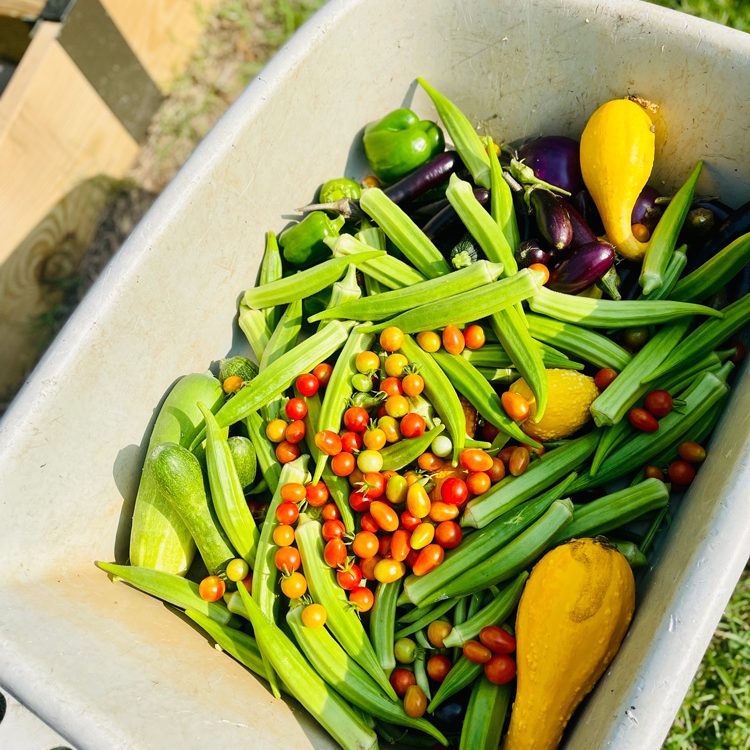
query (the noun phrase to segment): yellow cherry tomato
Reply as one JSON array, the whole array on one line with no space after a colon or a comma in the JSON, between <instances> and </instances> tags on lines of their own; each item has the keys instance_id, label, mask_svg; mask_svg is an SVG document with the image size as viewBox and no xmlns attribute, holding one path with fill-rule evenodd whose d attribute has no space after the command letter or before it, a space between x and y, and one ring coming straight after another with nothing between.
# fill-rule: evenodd
<instances>
[{"instance_id":1,"label":"yellow cherry tomato","mask_svg":"<svg viewBox=\"0 0 750 750\"><path fill-rule=\"evenodd\" d=\"M416 340L419 346L425 351L432 353L437 352L441 346L441 339L439 335L433 331L425 331L417 334Z\"/></svg>"},{"instance_id":2,"label":"yellow cherry tomato","mask_svg":"<svg viewBox=\"0 0 750 750\"><path fill-rule=\"evenodd\" d=\"M428 516L431 508L431 501L424 487L421 483L417 482L410 486L407 492L407 509L412 515L420 519Z\"/></svg>"},{"instance_id":3,"label":"yellow cherry tomato","mask_svg":"<svg viewBox=\"0 0 750 750\"><path fill-rule=\"evenodd\" d=\"M397 580L401 578L405 575L406 569L404 563L388 558L384 558L377 562L374 568L374 576L377 581L381 583L389 583Z\"/></svg>"},{"instance_id":4,"label":"yellow cherry tomato","mask_svg":"<svg viewBox=\"0 0 750 750\"><path fill-rule=\"evenodd\" d=\"M385 360L385 370L387 375L391 377L401 377L409 363L407 357L400 353L391 353Z\"/></svg>"},{"instance_id":5,"label":"yellow cherry tomato","mask_svg":"<svg viewBox=\"0 0 750 750\"><path fill-rule=\"evenodd\" d=\"M363 441L365 448L375 451L375 450L379 450L385 446L387 438L386 434L383 429L379 428L369 429L363 434Z\"/></svg>"},{"instance_id":6,"label":"yellow cherry tomato","mask_svg":"<svg viewBox=\"0 0 750 750\"><path fill-rule=\"evenodd\" d=\"M406 501L408 489L408 484L406 479L402 476L398 475L394 475L387 480L386 487L386 497L391 503L399 505Z\"/></svg>"},{"instance_id":7,"label":"yellow cherry tomato","mask_svg":"<svg viewBox=\"0 0 750 750\"><path fill-rule=\"evenodd\" d=\"M378 472L382 469L383 463L383 456L379 451L367 449L360 452L357 458L357 466L363 473L372 472Z\"/></svg>"},{"instance_id":8,"label":"yellow cherry tomato","mask_svg":"<svg viewBox=\"0 0 750 750\"><path fill-rule=\"evenodd\" d=\"M392 395L387 398L385 402L385 408L387 415L396 418L400 418L406 415L409 411L409 404L407 398L401 395Z\"/></svg>"},{"instance_id":9,"label":"yellow cherry tomato","mask_svg":"<svg viewBox=\"0 0 750 750\"><path fill-rule=\"evenodd\" d=\"M265 430L267 438L272 442L279 443L284 440L286 430L288 425L283 419L274 419L267 423Z\"/></svg>"},{"instance_id":10,"label":"yellow cherry tomato","mask_svg":"<svg viewBox=\"0 0 750 750\"><path fill-rule=\"evenodd\" d=\"M283 576L281 582L281 587L282 593L290 599L299 599L307 592L307 583L305 577L300 573L296 571L287 576Z\"/></svg>"},{"instance_id":11,"label":"yellow cherry tomato","mask_svg":"<svg viewBox=\"0 0 750 750\"><path fill-rule=\"evenodd\" d=\"M435 528L430 522L423 522L413 530L410 540L410 545L412 549L419 550L425 547L433 541L435 533Z\"/></svg>"},{"instance_id":12,"label":"yellow cherry tomato","mask_svg":"<svg viewBox=\"0 0 750 750\"><path fill-rule=\"evenodd\" d=\"M371 351L363 351L358 354L355 361L355 366L358 372L364 374L368 374L378 371L380 364L380 360L377 354Z\"/></svg>"},{"instance_id":13,"label":"yellow cherry tomato","mask_svg":"<svg viewBox=\"0 0 750 750\"><path fill-rule=\"evenodd\" d=\"M391 352L395 352L400 349L404 341L404 334L402 330L394 326L389 326L382 331L379 338L380 345L384 351Z\"/></svg>"},{"instance_id":14,"label":"yellow cherry tomato","mask_svg":"<svg viewBox=\"0 0 750 750\"><path fill-rule=\"evenodd\" d=\"M384 432L388 443L393 443L398 442L401 438L398 422L394 417L386 415L378 419L378 428Z\"/></svg>"}]
</instances>

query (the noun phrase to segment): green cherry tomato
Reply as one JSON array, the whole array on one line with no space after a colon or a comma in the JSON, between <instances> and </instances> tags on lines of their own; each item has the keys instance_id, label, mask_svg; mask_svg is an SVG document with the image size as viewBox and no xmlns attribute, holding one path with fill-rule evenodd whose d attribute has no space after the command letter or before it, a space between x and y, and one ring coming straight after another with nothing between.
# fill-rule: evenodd
<instances>
[{"instance_id":1,"label":"green cherry tomato","mask_svg":"<svg viewBox=\"0 0 750 750\"><path fill-rule=\"evenodd\" d=\"M403 664L409 664L414 662L416 657L416 644L414 640L404 637L395 641L394 648L394 653L396 661Z\"/></svg>"},{"instance_id":2,"label":"green cherry tomato","mask_svg":"<svg viewBox=\"0 0 750 750\"><path fill-rule=\"evenodd\" d=\"M356 373L351 378L352 387L359 392L368 392L372 390L373 386L372 376L361 373Z\"/></svg>"},{"instance_id":3,"label":"green cherry tomato","mask_svg":"<svg viewBox=\"0 0 750 750\"><path fill-rule=\"evenodd\" d=\"M227 578L231 581L236 582L240 581L247 577L249 570L248 564L242 558L235 558L227 564L226 571Z\"/></svg>"}]
</instances>

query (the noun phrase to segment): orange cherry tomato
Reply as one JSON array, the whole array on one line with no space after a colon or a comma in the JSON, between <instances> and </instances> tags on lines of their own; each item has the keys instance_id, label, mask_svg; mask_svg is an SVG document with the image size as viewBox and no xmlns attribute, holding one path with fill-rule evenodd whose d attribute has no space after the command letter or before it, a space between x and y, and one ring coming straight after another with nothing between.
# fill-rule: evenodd
<instances>
[{"instance_id":1,"label":"orange cherry tomato","mask_svg":"<svg viewBox=\"0 0 750 750\"><path fill-rule=\"evenodd\" d=\"M235 375L231 375L224 379L222 386L223 389L226 394L231 394L237 392L244 385L244 381L241 376Z\"/></svg>"},{"instance_id":2,"label":"orange cherry tomato","mask_svg":"<svg viewBox=\"0 0 750 750\"><path fill-rule=\"evenodd\" d=\"M453 665L449 657L443 654L436 654L429 657L426 666L426 670L429 677L436 682L443 682Z\"/></svg>"},{"instance_id":3,"label":"orange cherry tomato","mask_svg":"<svg viewBox=\"0 0 750 750\"><path fill-rule=\"evenodd\" d=\"M362 351L355 357L355 366L358 372L364 374L368 374L378 371L380 364L380 360L377 354L371 351Z\"/></svg>"},{"instance_id":4,"label":"orange cherry tomato","mask_svg":"<svg viewBox=\"0 0 750 750\"><path fill-rule=\"evenodd\" d=\"M435 541L444 549L448 550L456 547L462 542L462 530L460 526L453 521L444 521L439 524L435 530Z\"/></svg>"},{"instance_id":5,"label":"orange cherry tomato","mask_svg":"<svg viewBox=\"0 0 750 750\"><path fill-rule=\"evenodd\" d=\"M480 326L476 324L472 324L465 329L463 333L465 341L466 347L471 350L477 350L481 348L485 345L486 339L484 329Z\"/></svg>"},{"instance_id":6,"label":"orange cherry tomato","mask_svg":"<svg viewBox=\"0 0 750 750\"><path fill-rule=\"evenodd\" d=\"M492 484L498 482L504 478L506 470L503 460L498 456L493 457L493 462L492 466L487 473L489 476Z\"/></svg>"},{"instance_id":7,"label":"orange cherry tomato","mask_svg":"<svg viewBox=\"0 0 750 750\"><path fill-rule=\"evenodd\" d=\"M537 272L541 274L541 284L545 285L549 279L550 275L549 270L545 264L539 263L534 263L527 266L531 270Z\"/></svg>"},{"instance_id":8,"label":"orange cherry tomato","mask_svg":"<svg viewBox=\"0 0 750 750\"><path fill-rule=\"evenodd\" d=\"M322 605L315 603L307 605L303 610L301 617L303 623L306 627L313 628L324 627L327 617L327 611Z\"/></svg>"},{"instance_id":9,"label":"orange cherry tomato","mask_svg":"<svg viewBox=\"0 0 750 750\"><path fill-rule=\"evenodd\" d=\"M380 334L379 341L381 348L385 351L390 353L398 351L404 343L404 332L396 326L388 326Z\"/></svg>"},{"instance_id":10,"label":"orange cherry tomato","mask_svg":"<svg viewBox=\"0 0 750 750\"><path fill-rule=\"evenodd\" d=\"M374 603L374 593L364 586L359 586L356 588L351 590L349 594L349 601L361 612L366 612L370 610Z\"/></svg>"},{"instance_id":11,"label":"orange cherry tomato","mask_svg":"<svg viewBox=\"0 0 750 750\"><path fill-rule=\"evenodd\" d=\"M400 430L402 435L408 439L418 437L424 434L426 427L425 419L420 415L411 411L403 417L400 424Z\"/></svg>"},{"instance_id":12,"label":"orange cherry tomato","mask_svg":"<svg viewBox=\"0 0 750 750\"><path fill-rule=\"evenodd\" d=\"M306 428L305 423L301 420L295 420L286 427L284 437L287 442L294 444L301 442L305 438Z\"/></svg>"},{"instance_id":13,"label":"orange cherry tomato","mask_svg":"<svg viewBox=\"0 0 750 750\"><path fill-rule=\"evenodd\" d=\"M489 474L484 471L477 471L473 472L470 472L466 479L467 486L470 492L474 495L480 495L489 490L491 485L491 480Z\"/></svg>"},{"instance_id":14,"label":"orange cherry tomato","mask_svg":"<svg viewBox=\"0 0 750 750\"><path fill-rule=\"evenodd\" d=\"M306 486L306 498L309 505L313 507L321 507L325 505L329 498L329 491L326 484L321 480L314 484L311 483Z\"/></svg>"},{"instance_id":15,"label":"orange cherry tomato","mask_svg":"<svg viewBox=\"0 0 750 750\"><path fill-rule=\"evenodd\" d=\"M417 462L418 466L424 471L432 472L440 470L444 464L443 460L430 452L425 452L418 457Z\"/></svg>"},{"instance_id":16,"label":"orange cherry tomato","mask_svg":"<svg viewBox=\"0 0 750 750\"><path fill-rule=\"evenodd\" d=\"M431 353L437 352L441 346L441 339L439 335L432 331L425 331L417 334L416 339L419 346L425 351Z\"/></svg>"},{"instance_id":17,"label":"orange cherry tomato","mask_svg":"<svg viewBox=\"0 0 750 750\"><path fill-rule=\"evenodd\" d=\"M655 478L664 481L665 477L664 473L658 466L649 465L644 468L644 474L646 478Z\"/></svg>"},{"instance_id":18,"label":"orange cherry tomato","mask_svg":"<svg viewBox=\"0 0 750 750\"><path fill-rule=\"evenodd\" d=\"M326 542L336 538L343 538L346 532L343 522L339 520L325 520L322 526L322 534L323 538Z\"/></svg>"},{"instance_id":19,"label":"orange cherry tomato","mask_svg":"<svg viewBox=\"0 0 750 750\"><path fill-rule=\"evenodd\" d=\"M325 521L330 520L341 520L341 514L339 509L334 502L330 502L325 504L321 512L322 517Z\"/></svg>"},{"instance_id":20,"label":"orange cherry tomato","mask_svg":"<svg viewBox=\"0 0 750 750\"><path fill-rule=\"evenodd\" d=\"M331 430L324 430L317 433L316 434L314 439L316 447L322 452L330 456L334 456L342 451L342 444L340 436L335 432Z\"/></svg>"},{"instance_id":21,"label":"orange cherry tomato","mask_svg":"<svg viewBox=\"0 0 750 750\"><path fill-rule=\"evenodd\" d=\"M365 559L360 562L360 566L362 573L364 579L371 581L376 580L374 573L375 566L382 558L377 555L373 557Z\"/></svg>"},{"instance_id":22,"label":"orange cherry tomato","mask_svg":"<svg viewBox=\"0 0 750 750\"><path fill-rule=\"evenodd\" d=\"M423 392L425 385L423 377L417 373L411 373L402 378L402 387L403 391L407 396L411 396L413 397L419 395Z\"/></svg>"},{"instance_id":23,"label":"orange cherry tomato","mask_svg":"<svg viewBox=\"0 0 750 750\"><path fill-rule=\"evenodd\" d=\"M678 451L680 458L693 464L702 463L706 457L706 449L695 441L687 441L680 444L678 448Z\"/></svg>"},{"instance_id":24,"label":"orange cherry tomato","mask_svg":"<svg viewBox=\"0 0 750 750\"><path fill-rule=\"evenodd\" d=\"M387 441L386 432L377 426L376 428L368 429L363 436L363 443L367 450L379 450L383 448Z\"/></svg>"},{"instance_id":25,"label":"orange cherry tomato","mask_svg":"<svg viewBox=\"0 0 750 750\"><path fill-rule=\"evenodd\" d=\"M379 582L384 583L389 583L400 579L405 575L406 569L404 563L391 559L382 559L375 565L374 572L375 579Z\"/></svg>"},{"instance_id":26,"label":"orange cherry tomato","mask_svg":"<svg viewBox=\"0 0 750 750\"><path fill-rule=\"evenodd\" d=\"M468 640L463 645L463 654L466 659L475 663L483 664L489 662L492 657L492 653L490 649L478 641L474 640Z\"/></svg>"},{"instance_id":27,"label":"orange cherry tomato","mask_svg":"<svg viewBox=\"0 0 750 750\"><path fill-rule=\"evenodd\" d=\"M530 459L530 454L528 449L523 446L518 446L513 449L509 459L508 469L511 475L516 477L522 475L527 470Z\"/></svg>"},{"instance_id":28,"label":"orange cherry tomato","mask_svg":"<svg viewBox=\"0 0 750 750\"><path fill-rule=\"evenodd\" d=\"M636 223L631 225L631 231L634 237L640 242L648 242L651 236L651 232L647 226L641 223Z\"/></svg>"},{"instance_id":29,"label":"orange cherry tomato","mask_svg":"<svg viewBox=\"0 0 750 750\"><path fill-rule=\"evenodd\" d=\"M492 457L483 450L475 448L469 448L462 451L460 458L461 465L470 472L488 472L492 467Z\"/></svg>"},{"instance_id":30,"label":"orange cherry tomato","mask_svg":"<svg viewBox=\"0 0 750 750\"><path fill-rule=\"evenodd\" d=\"M521 394L510 391L504 391L501 396L501 403L507 415L514 421L523 421L529 417L530 411L530 405L528 400Z\"/></svg>"},{"instance_id":31,"label":"orange cherry tomato","mask_svg":"<svg viewBox=\"0 0 750 750\"><path fill-rule=\"evenodd\" d=\"M399 396L403 394L402 383L400 378L394 377L386 377L380 384L380 390L388 396Z\"/></svg>"},{"instance_id":32,"label":"orange cherry tomato","mask_svg":"<svg viewBox=\"0 0 750 750\"><path fill-rule=\"evenodd\" d=\"M322 388L326 388L330 379L333 369L332 365L326 363L322 363L313 368L312 374L318 379L319 387Z\"/></svg>"},{"instance_id":33,"label":"orange cherry tomato","mask_svg":"<svg viewBox=\"0 0 750 750\"><path fill-rule=\"evenodd\" d=\"M226 586L223 580L217 576L207 576L200 581L199 588L199 594L202 599L208 602L215 602L222 598L226 590Z\"/></svg>"},{"instance_id":34,"label":"orange cherry tomato","mask_svg":"<svg viewBox=\"0 0 750 750\"><path fill-rule=\"evenodd\" d=\"M436 648L444 649L444 640L449 634L453 628L450 622L443 620L433 620L428 626L427 633L427 637L430 643Z\"/></svg>"},{"instance_id":35,"label":"orange cherry tomato","mask_svg":"<svg viewBox=\"0 0 750 750\"><path fill-rule=\"evenodd\" d=\"M415 718L419 718L423 716L427 708L427 698L422 688L415 684L409 686L406 691L404 697L404 710L408 716Z\"/></svg>"},{"instance_id":36,"label":"orange cherry tomato","mask_svg":"<svg viewBox=\"0 0 750 750\"><path fill-rule=\"evenodd\" d=\"M332 457L331 463L331 469L336 476L343 477L350 476L356 467L356 457L351 453L343 451Z\"/></svg>"},{"instance_id":37,"label":"orange cherry tomato","mask_svg":"<svg viewBox=\"0 0 750 750\"><path fill-rule=\"evenodd\" d=\"M432 502L429 517L433 522L440 523L447 521L451 521L458 517L460 510L459 506L439 501Z\"/></svg>"},{"instance_id":38,"label":"orange cherry tomato","mask_svg":"<svg viewBox=\"0 0 750 750\"><path fill-rule=\"evenodd\" d=\"M395 418L401 418L409 413L409 402L405 396L398 394L390 395L385 402L385 409L388 416ZM403 428L401 428L402 434L403 432Z\"/></svg>"},{"instance_id":39,"label":"orange cherry tomato","mask_svg":"<svg viewBox=\"0 0 750 750\"><path fill-rule=\"evenodd\" d=\"M464 336L460 329L453 325L449 325L443 330L442 337L442 342L443 346L448 353L456 355L461 354L465 347L465 341Z\"/></svg>"},{"instance_id":40,"label":"orange cherry tomato","mask_svg":"<svg viewBox=\"0 0 750 750\"><path fill-rule=\"evenodd\" d=\"M439 544L429 544L420 551L415 560L412 568L414 575L421 576L426 574L440 565L444 558L444 550Z\"/></svg>"},{"instance_id":41,"label":"orange cherry tomato","mask_svg":"<svg viewBox=\"0 0 750 750\"><path fill-rule=\"evenodd\" d=\"M324 549L324 560L331 568L337 568L341 566L345 563L347 556L347 549L342 539L338 538L335 538L328 541Z\"/></svg>"},{"instance_id":42,"label":"orange cherry tomato","mask_svg":"<svg viewBox=\"0 0 750 750\"><path fill-rule=\"evenodd\" d=\"M281 464L289 463L299 457L301 452L299 446L296 444L290 443L286 440L277 444L275 451L276 457Z\"/></svg>"},{"instance_id":43,"label":"orange cherry tomato","mask_svg":"<svg viewBox=\"0 0 750 750\"><path fill-rule=\"evenodd\" d=\"M299 569L301 565L301 559L300 554L297 548L292 546L287 546L278 548L275 554L275 564L277 569L284 573L290 573Z\"/></svg>"},{"instance_id":44,"label":"orange cherry tomato","mask_svg":"<svg viewBox=\"0 0 750 750\"><path fill-rule=\"evenodd\" d=\"M381 530L388 532L392 532L399 528L399 517L395 510L387 503L375 499L371 504L369 510L373 518Z\"/></svg>"},{"instance_id":45,"label":"orange cherry tomato","mask_svg":"<svg viewBox=\"0 0 750 750\"><path fill-rule=\"evenodd\" d=\"M284 501L277 506L275 513L276 518L279 523L291 525L297 521L299 514L299 509L295 502L288 501Z\"/></svg>"},{"instance_id":46,"label":"orange cherry tomato","mask_svg":"<svg viewBox=\"0 0 750 750\"><path fill-rule=\"evenodd\" d=\"M279 524L273 531L272 537L275 544L280 547L285 547L291 545L294 541L295 535L293 527L287 524Z\"/></svg>"},{"instance_id":47,"label":"orange cherry tomato","mask_svg":"<svg viewBox=\"0 0 750 750\"><path fill-rule=\"evenodd\" d=\"M282 577L281 584L282 593L290 599L299 599L307 592L307 583L305 578L301 573L294 571L291 575Z\"/></svg>"},{"instance_id":48,"label":"orange cherry tomato","mask_svg":"<svg viewBox=\"0 0 750 750\"><path fill-rule=\"evenodd\" d=\"M375 520L368 510L360 517L360 525L362 530L370 532L376 534L380 530Z\"/></svg>"},{"instance_id":49,"label":"orange cherry tomato","mask_svg":"<svg viewBox=\"0 0 750 750\"><path fill-rule=\"evenodd\" d=\"M375 556L378 552L379 546L379 542L378 538L373 532L367 531L361 531L354 536L352 543L352 552L359 557L363 559L368 559Z\"/></svg>"},{"instance_id":50,"label":"orange cherry tomato","mask_svg":"<svg viewBox=\"0 0 750 750\"><path fill-rule=\"evenodd\" d=\"M287 483L281 487L280 493L282 500L294 503L300 503L306 498L306 487L300 483Z\"/></svg>"},{"instance_id":51,"label":"orange cherry tomato","mask_svg":"<svg viewBox=\"0 0 750 750\"><path fill-rule=\"evenodd\" d=\"M391 538L390 553L392 559L401 562L406 560L411 549L410 543L411 533L405 529L397 529L393 534Z\"/></svg>"}]
</instances>

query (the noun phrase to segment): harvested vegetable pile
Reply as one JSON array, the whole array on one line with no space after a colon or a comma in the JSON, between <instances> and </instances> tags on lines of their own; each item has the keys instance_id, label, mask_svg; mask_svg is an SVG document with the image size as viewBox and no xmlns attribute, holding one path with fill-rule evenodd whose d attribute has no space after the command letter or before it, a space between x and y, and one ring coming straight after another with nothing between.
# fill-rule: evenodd
<instances>
[{"instance_id":1,"label":"harvested vegetable pile","mask_svg":"<svg viewBox=\"0 0 750 750\"><path fill-rule=\"evenodd\" d=\"M244 292L238 318L257 362L238 355L222 362L219 374L188 374L169 392L154 426L134 512L129 566L98 563L111 575L183 609L218 645L268 683L276 698L284 692L298 699L343 748L439 743L463 748L555 749L573 712L616 655L635 611L634 567L645 565L672 495L687 489L706 456L705 446L726 402L735 361L744 353L736 338L750 319L748 210L695 197L700 161L675 195L663 198L647 185L656 154L648 103L626 99L607 102L592 114L579 142L558 136L534 139L517 149L480 138L455 105L420 78L447 131L403 108L364 128L363 147L373 174L360 183L341 177L324 184L303 218L277 236L269 231L257 286Z\"/></svg>"}]
</instances>

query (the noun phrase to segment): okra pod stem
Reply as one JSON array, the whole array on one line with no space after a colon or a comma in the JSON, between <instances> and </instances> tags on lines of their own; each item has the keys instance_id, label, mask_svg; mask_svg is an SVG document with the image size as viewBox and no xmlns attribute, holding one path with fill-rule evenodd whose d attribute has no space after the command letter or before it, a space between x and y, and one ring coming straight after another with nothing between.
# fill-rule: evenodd
<instances>
[{"instance_id":1,"label":"okra pod stem","mask_svg":"<svg viewBox=\"0 0 750 750\"><path fill-rule=\"evenodd\" d=\"M260 309L285 304L311 296L339 280L350 264L357 264L383 257L386 253L368 247L366 252L359 253L348 256L335 257L304 270L265 285L248 289L243 296L242 302L245 306Z\"/></svg>"},{"instance_id":2,"label":"okra pod stem","mask_svg":"<svg viewBox=\"0 0 750 750\"><path fill-rule=\"evenodd\" d=\"M703 162L699 161L685 183L677 192L670 202L656 226L647 247L639 280L645 294L649 294L663 284L664 275L675 248L679 234L692 202L696 184L702 168Z\"/></svg>"},{"instance_id":3,"label":"okra pod stem","mask_svg":"<svg viewBox=\"0 0 750 750\"><path fill-rule=\"evenodd\" d=\"M509 684L498 685L491 682L487 679L478 679L472 689L462 727L460 741L459 750L496 750L499 746L506 715L511 704L513 696L513 690Z\"/></svg>"},{"instance_id":4,"label":"okra pod stem","mask_svg":"<svg viewBox=\"0 0 750 750\"><path fill-rule=\"evenodd\" d=\"M362 290L357 281L357 270L354 265L350 265L344 277L333 284L329 303L325 312L330 313L333 309L362 298ZM327 315L324 319L320 319L318 330L320 330L328 324L329 320L338 317L334 315Z\"/></svg>"},{"instance_id":5,"label":"okra pod stem","mask_svg":"<svg viewBox=\"0 0 750 750\"><path fill-rule=\"evenodd\" d=\"M692 315L704 315L712 317L721 318L725 312L707 306L688 303L663 300L608 300L564 294L543 287L528 301L532 310L564 322L576 323L585 327L610 329L643 326L668 322Z\"/></svg>"},{"instance_id":6,"label":"okra pod stem","mask_svg":"<svg viewBox=\"0 0 750 750\"><path fill-rule=\"evenodd\" d=\"M664 273L662 284L647 295L642 295L642 298L651 300L674 299L678 299L673 296L672 292L687 264L686 245L683 245L675 251L669 261L666 269ZM696 299L685 299L684 301L691 301L696 302L700 300Z\"/></svg>"},{"instance_id":7,"label":"okra pod stem","mask_svg":"<svg viewBox=\"0 0 750 750\"><path fill-rule=\"evenodd\" d=\"M310 317L310 322L331 318L370 321L382 320L423 304L428 300L433 301L476 289L492 282L499 278L503 270L502 264L480 261L446 275L417 283L407 287L356 300L325 310Z\"/></svg>"},{"instance_id":8,"label":"okra pod stem","mask_svg":"<svg viewBox=\"0 0 750 750\"><path fill-rule=\"evenodd\" d=\"M260 360L270 338L273 332L263 310L256 309L240 303L239 307L238 322L239 327L243 332L254 354L256 360Z\"/></svg>"},{"instance_id":9,"label":"okra pod stem","mask_svg":"<svg viewBox=\"0 0 750 750\"><path fill-rule=\"evenodd\" d=\"M492 261L503 264L505 271L505 275L513 275L519 270L515 257L501 228L479 202L475 196L471 185L454 174L450 178L446 196L469 233L477 242L487 258Z\"/></svg>"},{"instance_id":10,"label":"okra pod stem","mask_svg":"<svg viewBox=\"0 0 750 750\"><path fill-rule=\"evenodd\" d=\"M362 331L376 332L391 326L396 326L405 332L412 333L442 328L463 318L467 320L476 320L509 308L521 301L533 297L541 286L539 275L534 270L524 269L511 277L489 283L478 288L442 299L438 299L402 313L388 320L361 326Z\"/></svg>"},{"instance_id":11,"label":"okra pod stem","mask_svg":"<svg viewBox=\"0 0 750 750\"><path fill-rule=\"evenodd\" d=\"M523 571L497 595L492 598L488 604L471 617L459 625L455 625L448 635L444 639L445 647L461 646L467 641L476 637L484 627L504 622L514 610L519 601L529 572Z\"/></svg>"},{"instance_id":12,"label":"okra pod stem","mask_svg":"<svg viewBox=\"0 0 750 750\"><path fill-rule=\"evenodd\" d=\"M385 193L377 187L364 190L360 199L360 206L379 226L387 236L421 274L428 278L434 278L450 273L451 269L439 250L404 211L389 199Z\"/></svg>"},{"instance_id":13,"label":"okra pod stem","mask_svg":"<svg viewBox=\"0 0 750 750\"><path fill-rule=\"evenodd\" d=\"M501 515L542 491L583 464L593 452L599 439L598 431L593 431L545 454L531 464L525 473L518 477L509 476L502 480L485 493L474 498L466 505L461 525L482 528Z\"/></svg>"},{"instance_id":14,"label":"okra pod stem","mask_svg":"<svg viewBox=\"0 0 750 750\"><path fill-rule=\"evenodd\" d=\"M503 385L509 385L520 377L520 375L517 370L510 368L499 368L477 367L477 371L489 382L494 383L499 383Z\"/></svg>"}]
</instances>

